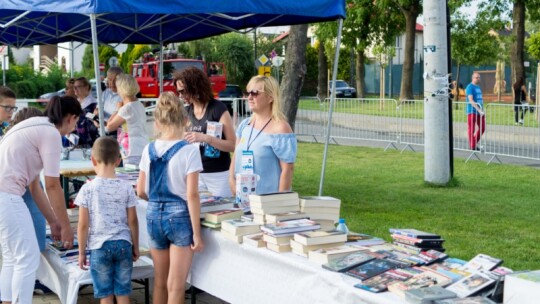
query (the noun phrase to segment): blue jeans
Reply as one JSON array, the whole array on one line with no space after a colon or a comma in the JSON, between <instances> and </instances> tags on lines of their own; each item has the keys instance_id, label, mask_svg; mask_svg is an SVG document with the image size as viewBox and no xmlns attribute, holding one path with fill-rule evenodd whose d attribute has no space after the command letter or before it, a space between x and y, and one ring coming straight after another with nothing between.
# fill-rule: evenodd
<instances>
[{"instance_id":1,"label":"blue jeans","mask_svg":"<svg viewBox=\"0 0 540 304\"><path fill-rule=\"evenodd\" d=\"M46 236L46 221L43 215L37 206L28 188L26 188L26 191L23 196L23 199L30 212L35 230L36 236L40 251L42 252L45 250Z\"/></svg>"},{"instance_id":2,"label":"blue jeans","mask_svg":"<svg viewBox=\"0 0 540 304\"><path fill-rule=\"evenodd\" d=\"M193 237L193 233L191 221L186 202L173 202L163 203L149 202L146 216L147 222L147 228L150 239L151 248L161 249L165 249L169 248L171 244L181 247L185 247L192 244Z\"/></svg>"},{"instance_id":3,"label":"blue jeans","mask_svg":"<svg viewBox=\"0 0 540 304\"><path fill-rule=\"evenodd\" d=\"M90 259L90 270L94 286L94 298L104 298L111 295L122 296L128 295L132 292L131 279L133 266L132 255L132 244L125 240L115 240L111 241L106 241L100 249L91 250Z\"/></svg>"}]
</instances>

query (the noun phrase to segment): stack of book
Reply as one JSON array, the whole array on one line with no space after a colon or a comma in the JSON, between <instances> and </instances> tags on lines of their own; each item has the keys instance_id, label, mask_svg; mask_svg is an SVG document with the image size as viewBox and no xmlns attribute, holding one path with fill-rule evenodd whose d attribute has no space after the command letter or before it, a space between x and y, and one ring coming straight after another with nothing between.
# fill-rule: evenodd
<instances>
[{"instance_id":1,"label":"stack of book","mask_svg":"<svg viewBox=\"0 0 540 304\"><path fill-rule=\"evenodd\" d=\"M249 200L251 212L253 215L253 221L260 224L266 224L265 215L270 214L277 214L293 212L299 212L299 202L298 193L294 192L278 192L276 193L271 193L259 195L249 195Z\"/></svg>"},{"instance_id":2,"label":"stack of book","mask_svg":"<svg viewBox=\"0 0 540 304\"><path fill-rule=\"evenodd\" d=\"M311 219L316 221L320 223L323 228L321 229L327 229L331 224L332 228L339 219L340 211L341 200L335 198L326 196L305 196L300 198L300 210L304 213Z\"/></svg>"},{"instance_id":3,"label":"stack of book","mask_svg":"<svg viewBox=\"0 0 540 304\"><path fill-rule=\"evenodd\" d=\"M230 219L240 219L243 214L242 209L231 208L233 209L227 209L208 212L204 214L204 219L201 223L201 225L211 228L220 228L223 221Z\"/></svg>"},{"instance_id":4,"label":"stack of book","mask_svg":"<svg viewBox=\"0 0 540 304\"><path fill-rule=\"evenodd\" d=\"M255 247L257 248L266 247L266 243L263 239L264 234L262 233L253 233L255 234L251 234L245 235L243 237L243 244L244 244Z\"/></svg>"},{"instance_id":5,"label":"stack of book","mask_svg":"<svg viewBox=\"0 0 540 304\"><path fill-rule=\"evenodd\" d=\"M139 170L137 167L133 168L127 167L123 166L125 167L119 167L115 168L116 176L118 179L122 179L130 184L135 188L136 188L136 184L139 176Z\"/></svg>"},{"instance_id":6,"label":"stack of book","mask_svg":"<svg viewBox=\"0 0 540 304\"><path fill-rule=\"evenodd\" d=\"M423 266L419 268L422 272L414 275L410 278L402 282L398 282L388 285L388 290L393 293L399 296L400 298L405 299L405 292L409 290L434 286L444 287L452 283L452 279L428 267Z\"/></svg>"},{"instance_id":7,"label":"stack of book","mask_svg":"<svg viewBox=\"0 0 540 304\"><path fill-rule=\"evenodd\" d=\"M296 233L290 243L291 248L293 253L301 256L308 257L308 253L313 250L317 250L317 249L334 247L343 245L347 240L347 234L341 231L340 231L334 229L325 231L321 230Z\"/></svg>"},{"instance_id":8,"label":"stack of book","mask_svg":"<svg viewBox=\"0 0 540 304\"><path fill-rule=\"evenodd\" d=\"M445 240L441 238L441 236L437 234L422 231L414 229L402 229L390 228L389 230L392 235L393 243L404 248L417 249L421 251L430 250L436 250L442 252L444 252L443 244Z\"/></svg>"},{"instance_id":9,"label":"stack of book","mask_svg":"<svg viewBox=\"0 0 540 304\"><path fill-rule=\"evenodd\" d=\"M260 229L265 233L263 239L267 244L268 249L278 252L284 252L291 251L290 241L295 233L317 230L320 229L320 225L317 223L308 219L299 219L295 220L285 221L263 225Z\"/></svg>"},{"instance_id":10,"label":"stack of book","mask_svg":"<svg viewBox=\"0 0 540 304\"><path fill-rule=\"evenodd\" d=\"M240 218L241 219L233 219L225 220L221 222L221 232L225 237L238 243L242 243L243 236L256 233L260 233L260 225L249 220L244 219Z\"/></svg>"},{"instance_id":11,"label":"stack of book","mask_svg":"<svg viewBox=\"0 0 540 304\"><path fill-rule=\"evenodd\" d=\"M361 247L348 245L347 244L339 246L326 248L322 248L314 250L308 251L308 258L309 260L319 264L327 264L332 261L334 261L355 252L364 251L365 249Z\"/></svg>"}]
</instances>

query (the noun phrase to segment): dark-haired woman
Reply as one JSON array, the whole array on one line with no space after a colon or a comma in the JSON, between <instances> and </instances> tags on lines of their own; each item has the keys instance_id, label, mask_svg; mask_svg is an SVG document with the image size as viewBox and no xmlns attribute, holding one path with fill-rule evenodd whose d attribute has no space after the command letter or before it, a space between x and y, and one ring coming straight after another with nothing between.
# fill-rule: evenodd
<instances>
[{"instance_id":1,"label":"dark-haired woman","mask_svg":"<svg viewBox=\"0 0 540 304\"><path fill-rule=\"evenodd\" d=\"M74 128L82 112L80 104L75 98L68 96L59 97L55 96L48 103L44 117L33 117L19 123L7 132L0 143L0 175L2 179L0 186L0 239L3 255L3 264L0 274L1 302L32 303L36 271L39 265L39 249L30 213L22 198L27 185L38 207L47 218L53 239L62 241L67 248L73 247L73 232L69 224L63 192L59 181L61 149L61 136L70 133ZM45 191L40 187L40 171L44 171Z\"/></svg>"},{"instance_id":2,"label":"dark-haired woman","mask_svg":"<svg viewBox=\"0 0 540 304\"><path fill-rule=\"evenodd\" d=\"M174 77L177 91L181 99L188 104L187 111L189 120L188 131L184 137L188 142L199 146L204 170L199 174L199 190L204 191L208 191L217 196L228 197L232 196L228 183L229 169L231 160L230 156L230 152L234 151L235 143L236 139L232 120L225 104L213 98L210 80L203 71L195 67L191 67L175 73ZM222 124L222 134L218 137L207 134L207 127L209 122L218 122ZM204 153L208 146L214 153Z\"/></svg>"}]
</instances>

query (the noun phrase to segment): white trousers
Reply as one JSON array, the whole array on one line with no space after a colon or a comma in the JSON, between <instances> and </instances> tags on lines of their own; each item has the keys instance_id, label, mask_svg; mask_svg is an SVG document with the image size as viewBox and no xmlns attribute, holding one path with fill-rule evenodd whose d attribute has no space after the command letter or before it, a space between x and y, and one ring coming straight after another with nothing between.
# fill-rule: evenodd
<instances>
[{"instance_id":1,"label":"white trousers","mask_svg":"<svg viewBox=\"0 0 540 304\"><path fill-rule=\"evenodd\" d=\"M210 173L199 173L199 191L208 191L213 194L211 195L225 197L230 197L232 196L230 188L228 181L229 177L229 171Z\"/></svg>"},{"instance_id":2,"label":"white trousers","mask_svg":"<svg viewBox=\"0 0 540 304\"><path fill-rule=\"evenodd\" d=\"M34 227L30 213L21 196L0 192L0 242L2 249L3 260L0 275L0 288L2 301L10 301L14 304L31 304L33 294L36 272L39 266L40 260L40 252L35 233Z\"/></svg>"}]
</instances>

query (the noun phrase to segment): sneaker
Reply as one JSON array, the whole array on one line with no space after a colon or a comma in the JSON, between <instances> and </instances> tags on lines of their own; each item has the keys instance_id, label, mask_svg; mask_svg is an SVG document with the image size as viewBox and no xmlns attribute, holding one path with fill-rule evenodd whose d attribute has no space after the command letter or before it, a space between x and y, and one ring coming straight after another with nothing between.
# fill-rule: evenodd
<instances>
[{"instance_id":1,"label":"sneaker","mask_svg":"<svg viewBox=\"0 0 540 304\"><path fill-rule=\"evenodd\" d=\"M519 121L519 124L523 124L524 122L521 118Z\"/></svg>"},{"instance_id":2,"label":"sneaker","mask_svg":"<svg viewBox=\"0 0 540 304\"><path fill-rule=\"evenodd\" d=\"M49 288L44 285L37 280L35 282L34 293L36 294L43 295L50 294L53 292Z\"/></svg>"}]
</instances>

